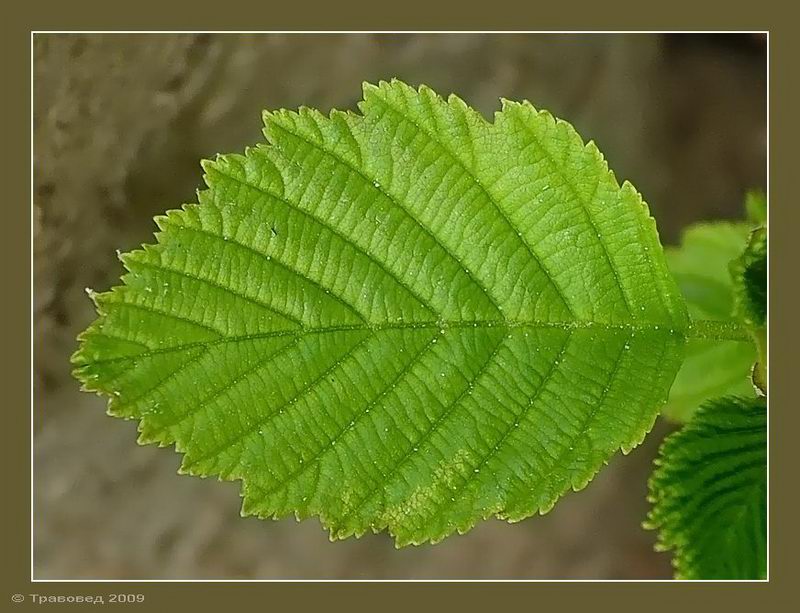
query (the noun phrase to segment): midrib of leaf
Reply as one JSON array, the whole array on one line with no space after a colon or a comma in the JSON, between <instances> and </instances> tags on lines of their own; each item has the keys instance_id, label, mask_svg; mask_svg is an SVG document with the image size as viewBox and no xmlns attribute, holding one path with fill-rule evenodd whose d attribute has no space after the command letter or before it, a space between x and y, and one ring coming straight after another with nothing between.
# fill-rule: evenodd
<instances>
[{"instance_id":1,"label":"midrib of leaf","mask_svg":"<svg viewBox=\"0 0 800 613\"><path fill-rule=\"evenodd\" d=\"M148 350L141 353L103 359L93 360L92 364L104 364L122 361L134 361L156 355L187 350L194 348L203 348L225 343L233 343L250 340L341 331L375 331L399 329L415 329L428 330L440 328L448 329L471 328L498 328L510 330L518 328L545 329L616 331L620 330L647 331L666 329L664 324L632 323L611 324L593 321L548 321L497 319L489 320L440 320L405 322L370 323L326 326L305 326L283 330L234 336L224 336L211 341L199 341L160 349ZM750 342L748 330L736 322L722 322L715 320L693 320L686 329L669 328L670 332L680 335L687 339L728 340L746 342ZM120 336L119 340L133 342Z\"/></svg>"}]
</instances>

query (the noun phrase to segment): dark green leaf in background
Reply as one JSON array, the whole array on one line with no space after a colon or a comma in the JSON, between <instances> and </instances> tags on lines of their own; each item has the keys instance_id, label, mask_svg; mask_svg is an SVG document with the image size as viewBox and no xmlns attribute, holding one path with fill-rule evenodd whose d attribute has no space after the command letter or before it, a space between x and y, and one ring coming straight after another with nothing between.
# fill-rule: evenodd
<instances>
[{"instance_id":1,"label":"dark green leaf in background","mask_svg":"<svg viewBox=\"0 0 800 613\"><path fill-rule=\"evenodd\" d=\"M766 577L767 561L767 516L766 512L767 422L766 399L726 397L708 402L698 410L691 422L665 440L650 481L650 500L654 504L645 526L659 531L659 549L674 551L673 560L677 579L761 579Z\"/></svg>"}]
</instances>

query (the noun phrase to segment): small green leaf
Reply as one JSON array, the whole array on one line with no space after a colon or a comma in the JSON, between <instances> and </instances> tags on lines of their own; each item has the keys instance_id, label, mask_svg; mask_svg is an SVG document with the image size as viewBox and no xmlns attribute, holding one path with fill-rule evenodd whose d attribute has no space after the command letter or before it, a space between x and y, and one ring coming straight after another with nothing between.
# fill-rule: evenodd
<instances>
[{"instance_id":1,"label":"small green leaf","mask_svg":"<svg viewBox=\"0 0 800 613\"><path fill-rule=\"evenodd\" d=\"M767 309L767 227L759 227L752 232L742 255L731 264L731 272L734 282L734 305L735 315L749 326L755 329L766 326Z\"/></svg>"},{"instance_id":2,"label":"small green leaf","mask_svg":"<svg viewBox=\"0 0 800 613\"><path fill-rule=\"evenodd\" d=\"M727 321L733 317L733 288L729 269L730 263L744 251L751 228L747 223L714 222L693 225L684 232L680 247L666 248L667 263L685 298L691 318ZM663 411L668 418L677 421L688 421L698 406L708 399L730 394L753 395L750 373L756 357L755 347L748 342L689 339L686 350L686 358L671 388L668 402Z\"/></svg>"},{"instance_id":3,"label":"small green leaf","mask_svg":"<svg viewBox=\"0 0 800 613\"><path fill-rule=\"evenodd\" d=\"M658 531L658 549L674 551L673 563L678 579L758 579L766 577L766 462L767 456L766 399L727 397L708 402L699 409L691 422L665 440L649 484L652 508L644 527Z\"/></svg>"},{"instance_id":4,"label":"small green leaf","mask_svg":"<svg viewBox=\"0 0 800 613\"><path fill-rule=\"evenodd\" d=\"M123 285L95 297L100 318L82 335L74 371L85 387L110 397L109 414L140 421L140 442L174 446L183 454L182 473L242 480L243 513L262 517L319 516L334 538L388 529L400 545L439 540L493 515L512 521L548 511L566 491L583 488L616 450L629 451L648 433L680 364L689 323L683 299L667 269L652 217L633 186L618 183L594 143L585 144L570 125L526 103L505 102L490 124L456 96L443 100L426 87L415 90L397 81L365 86L361 114L278 111L264 114L267 143L204 164L207 187L198 201L158 218L157 243L124 256Z\"/></svg>"},{"instance_id":5,"label":"small green leaf","mask_svg":"<svg viewBox=\"0 0 800 613\"><path fill-rule=\"evenodd\" d=\"M730 263L741 255L747 243L752 227L744 222L736 223L720 221L716 222L695 224L684 230L680 247L669 247L665 250L668 265L685 298L690 316L695 319L731 320L733 312L733 293L730 269Z\"/></svg>"},{"instance_id":6,"label":"small green leaf","mask_svg":"<svg viewBox=\"0 0 800 613\"><path fill-rule=\"evenodd\" d=\"M762 394L767 394L767 371L768 365L767 340L767 227L759 227L752 232L744 251L740 257L732 262L730 267L734 285L734 311L736 316L746 324L756 345L758 357L752 372L752 382Z\"/></svg>"},{"instance_id":7,"label":"small green leaf","mask_svg":"<svg viewBox=\"0 0 800 613\"><path fill-rule=\"evenodd\" d=\"M745 200L745 206L748 218L752 224L758 226L767 224L767 203L766 194L761 189L754 189L747 192Z\"/></svg>"}]
</instances>

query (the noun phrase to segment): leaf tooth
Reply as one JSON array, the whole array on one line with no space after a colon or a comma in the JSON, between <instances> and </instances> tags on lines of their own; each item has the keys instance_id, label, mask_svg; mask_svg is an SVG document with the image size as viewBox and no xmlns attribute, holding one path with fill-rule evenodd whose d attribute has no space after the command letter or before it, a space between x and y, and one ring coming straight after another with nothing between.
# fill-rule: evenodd
<instances>
[{"instance_id":1,"label":"leaf tooth","mask_svg":"<svg viewBox=\"0 0 800 613\"><path fill-rule=\"evenodd\" d=\"M362 81L362 96L365 100L368 95L370 95L379 89L378 85L371 83L367 81Z\"/></svg>"}]
</instances>

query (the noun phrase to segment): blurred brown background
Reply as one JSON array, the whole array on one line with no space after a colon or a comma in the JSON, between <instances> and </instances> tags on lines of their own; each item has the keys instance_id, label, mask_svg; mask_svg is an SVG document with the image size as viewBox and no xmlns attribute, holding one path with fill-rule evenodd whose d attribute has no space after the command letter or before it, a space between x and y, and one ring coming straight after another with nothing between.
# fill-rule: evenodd
<instances>
[{"instance_id":1,"label":"blurred brown background","mask_svg":"<svg viewBox=\"0 0 800 613\"><path fill-rule=\"evenodd\" d=\"M683 226L696 220L738 216L745 188L766 185L766 42L760 35L362 35L75 35L37 34L34 38L34 192L35 578L669 578L669 556L652 552L653 535L641 530L650 462L667 427L660 423L643 447L626 457L617 456L585 491L567 496L550 514L513 525L488 520L466 536L453 537L438 545L396 550L386 534L331 544L317 522L241 520L237 485L177 476L179 458L170 450L136 446L135 424L106 417L102 399L80 393L68 370L75 337L94 317L83 288L107 289L122 273L114 249L128 250L150 238L153 214L193 199L200 180L199 159L260 141L260 109L281 107L354 108L362 82L398 77L414 85L425 82L444 95L453 91L488 116L499 106L498 98L526 99L572 122L586 139L595 139L620 179L630 179L648 200L665 243L675 242Z\"/></svg>"}]
</instances>

